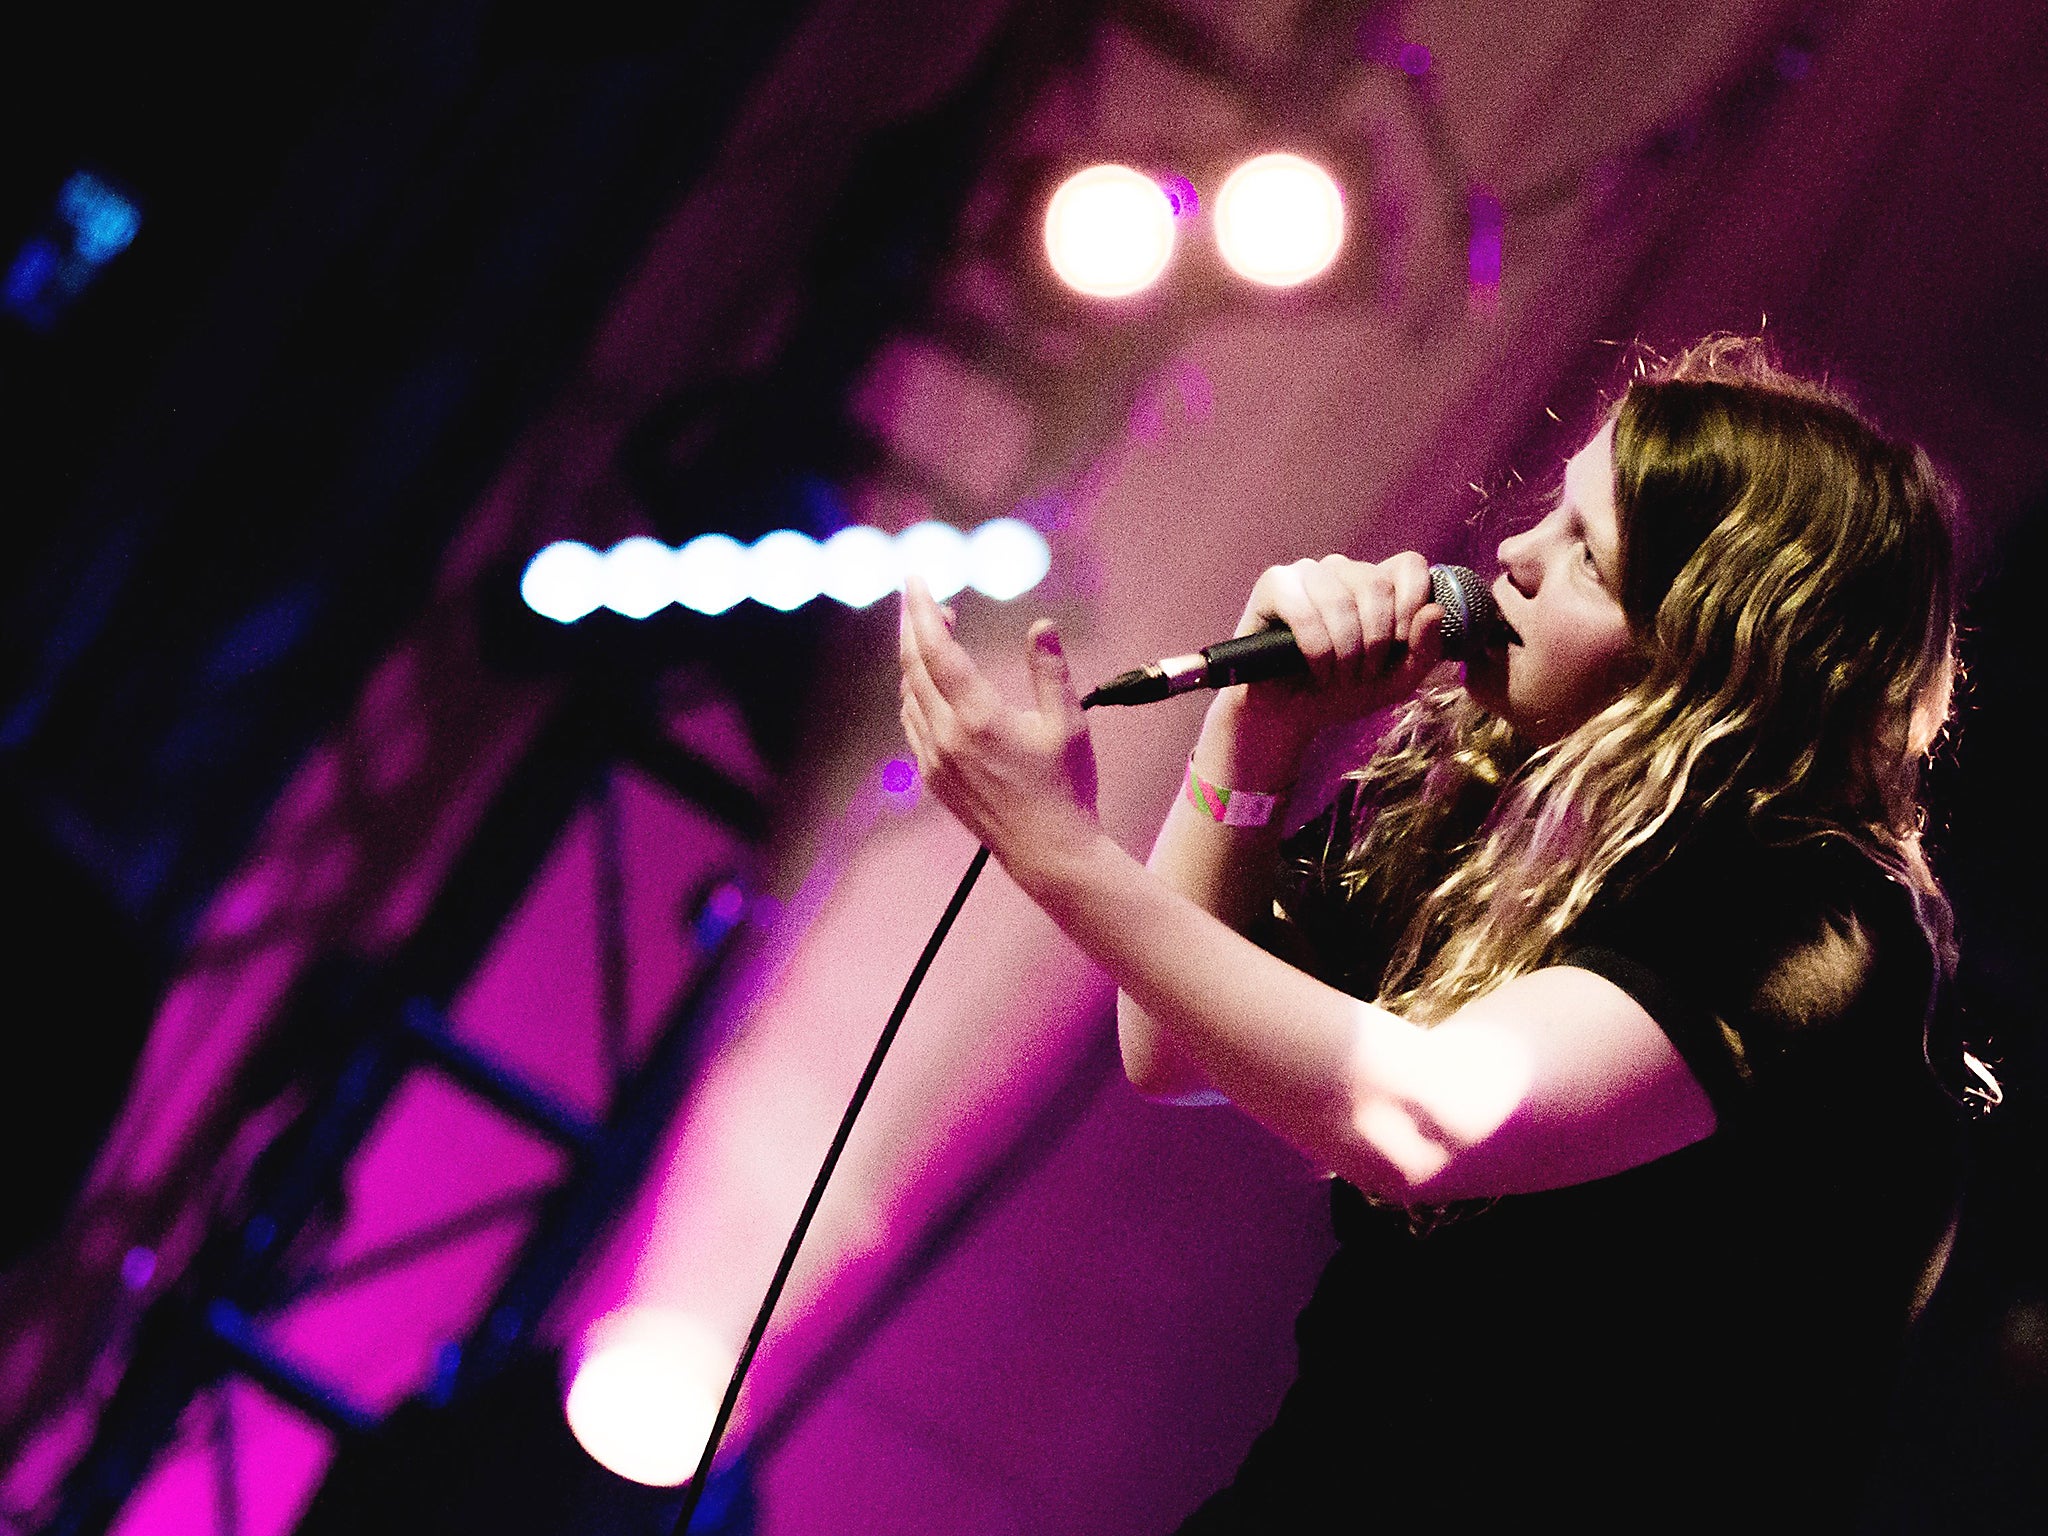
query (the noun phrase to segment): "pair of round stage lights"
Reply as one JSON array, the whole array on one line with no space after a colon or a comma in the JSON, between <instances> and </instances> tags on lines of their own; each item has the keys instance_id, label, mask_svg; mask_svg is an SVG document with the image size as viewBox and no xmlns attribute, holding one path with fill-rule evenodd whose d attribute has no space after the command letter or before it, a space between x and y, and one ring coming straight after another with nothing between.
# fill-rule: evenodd
<instances>
[{"instance_id":1,"label":"pair of round stage lights","mask_svg":"<svg viewBox=\"0 0 2048 1536\"><path fill-rule=\"evenodd\" d=\"M1151 286L1165 270L1175 248L1176 200L1155 179L1127 166L1101 163L1078 172L1061 184L1048 205L1044 231L1046 251L1054 271L1069 288L1094 297L1113 298L1135 294ZM1322 167L1298 155L1270 152L1242 163L1225 179L1214 200L1212 223L1222 258L1232 271L1252 282L1275 289L1299 286L1326 270L1338 254L1344 234L1343 197L1335 181Z\"/></svg>"}]
</instances>

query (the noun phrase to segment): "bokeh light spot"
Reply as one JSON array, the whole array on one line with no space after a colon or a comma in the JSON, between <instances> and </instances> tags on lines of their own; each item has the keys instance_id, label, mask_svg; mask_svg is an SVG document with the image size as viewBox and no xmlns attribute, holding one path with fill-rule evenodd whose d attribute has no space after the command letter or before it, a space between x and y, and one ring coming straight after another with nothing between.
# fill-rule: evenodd
<instances>
[{"instance_id":1,"label":"bokeh light spot","mask_svg":"<svg viewBox=\"0 0 2048 1536\"><path fill-rule=\"evenodd\" d=\"M823 544L823 592L835 600L853 608L866 608L901 585L901 563L894 540L880 529L858 525L841 529Z\"/></svg>"},{"instance_id":2,"label":"bokeh light spot","mask_svg":"<svg viewBox=\"0 0 2048 1536\"><path fill-rule=\"evenodd\" d=\"M587 545L572 541L558 541L543 548L529 561L520 583L521 598L532 611L561 624L573 623L602 606L605 558Z\"/></svg>"},{"instance_id":3,"label":"bokeh light spot","mask_svg":"<svg viewBox=\"0 0 2048 1536\"><path fill-rule=\"evenodd\" d=\"M703 534L689 541L676 555L675 584L678 601L695 612L708 615L723 614L750 594L750 556L746 546L723 534Z\"/></svg>"},{"instance_id":4,"label":"bokeh light spot","mask_svg":"<svg viewBox=\"0 0 2048 1536\"><path fill-rule=\"evenodd\" d=\"M590 1328L565 1401L565 1415L576 1439L593 1458L618 1475L649 1486L678 1486L690 1476L707 1440L735 1355L704 1325L686 1313L659 1307L630 1307L603 1317Z\"/></svg>"},{"instance_id":5,"label":"bokeh light spot","mask_svg":"<svg viewBox=\"0 0 2048 1536\"><path fill-rule=\"evenodd\" d=\"M691 925L693 936L699 947L706 950L712 949L725 938L747 913L747 899L745 891L736 881L726 880L718 883L703 897Z\"/></svg>"},{"instance_id":6,"label":"bokeh light spot","mask_svg":"<svg viewBox=\"0 0 2048 1536\"><path fill-rule=\"evenodd\" d=\"M604 556L602 578L603 606L627 617L640 620L649 616L676 600L676 552L658 540L641 535L622 540Z\"/></svg>"},{"instance_id":7,"label":"bokeh light spot","mask_svg":"<svg viewBox=\"0 0 2048 1536\"><path fill-rule=\"evenodd\" d=\"M142 1292L148 1287L155 1274L158 1260L155 1250L139 1245L129 1249L122 1259L121 1276L124 1286L131 1292Z\"/></svg>"},{"instance_id":8,"label":"bokeh light spot","mask_svg":"<svg viewBox=\"0 0 2048 1536\"><path fill-rule=\"evenodd\" d=\"M825 572L823 554L817 542L799 531L784 529L766 534L753 545L749 565L749 595L764 605L787 613L815 599L820 593Z\"/></svg>"},{"instance_id":9,"label":"bokeh light spot","mask_svg":"<svg viewBox=\"0 0 2048 1536\"><path fill-rule=\"evenodd\" d=\"M1011 600L1036 587L1050 570L1051 550L1043 535L1022 520L1005 517L982 524L968 539L969 584L984 595L1003 601Z\"/></svg>"},{"instance_id":10,"label":"bokeh light spot","mask_svg":"<svg viewBox=\"0 0 2048 1536\"><path fill-rule=\"evenodd\" d=\"M1044 229L1045 248L1054 271L1067 286L1094 297L1124 297L1149 287L1163 272L1173 251L1175 205L1154 180L1127 166L1108 164L1087 167L1062 183L1048 205Z\"/></svg>"},{"instance_id":11,"label":"bokeh light spot","mask_svg":"<svg viewBox=\"0 0 2048 1536\"><path fill-rule=\"evenodd\" d=\"M1295 154L1275 153L1255 157L1234 170L1218 192L1215 204L1215 225L1219 248L1227 265L1242 277L1268 287L1292 287L1310 280L1328 268L1341 248L1344 232L1343 199L1335 182L1323 168Z\"/></svg>"},{"instance_id":12,"label":"bokeh light spot","mask_svg":"<svg viewBox=\"0 0 2048 1536\"><path fill-rule=\"evenodd\" d=\"M775 610L790 612L823 594L854 608L865 608L901 586L906 571L920 574L936 597L946 599L968 586L997 600L1009 600L1035 587L1050 571L1051 550L1042 532L1020 518L991 519L970 534L942 521L919 522L895 537L868 525L843 529L822 545L796 530L775 530L748 547L723 534L702 534L676 551L650 537L628 538L604 555L572 540L551 544L533 557L521 579L521 595L532 610L560 623L574 623L600 606L634 619L649 618L673 601L704 615L720 615L750 597Z\"/></svg>"},{"instance_id":13,"label":"bokeh light spot","mask_svg":"<svg viewBox=\"0 0 2048 1536\"><path fill-rule=\"evenodd\" d=\"M967 586L971 572L967 537L955 526L935 521L916 523L897 536L896 546L905 573L920 575L935 599L943 601Z\"/></svg>"}]
</instances>

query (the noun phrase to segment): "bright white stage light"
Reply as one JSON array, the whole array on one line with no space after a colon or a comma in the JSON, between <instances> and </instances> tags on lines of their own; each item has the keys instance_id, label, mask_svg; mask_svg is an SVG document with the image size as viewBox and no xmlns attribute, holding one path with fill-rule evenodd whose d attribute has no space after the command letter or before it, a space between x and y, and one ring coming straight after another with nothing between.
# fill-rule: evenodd
<instances>
[{"instance_id":1,"label":"bright white stage light","mask_svg":"<svg viewBox=\"0 0 2048 1536\"><path fill-rule=\"evenodd\" d=\"M705 534L692 539L676 554L674 581L677 601L696 612L710 616L724 613L749 595L751 558L747 547L723 534Z\"/></svg>"},{"instance_id":2,"label":"bright white stage light","mask_svg":"<svg viewBox=\"0 0 2048 1536\"><path fill-rule=\"evenodd\" d=\"M969 583L970 561L967 536L952 525L934 521L925 521L913 525L896 537L896 548L905 575L915 574L921 577L936 600L943 601L957 593Z\"/></svg>"},{"instance_id":3,"label":"bright white stage light","mask_svg":"<svg viewBox=\"0 0 2048 1536\"><path fill-rule=\"evenodd\" d=\"M1214 205L1214 222L1221 255L1234 272L1254 282L1273 287L1293 287L1319 275L1335 259L1344 237L1343 197L1332 177L1320 167L1296 154L1274 153L1254 157L1233 171L1217 194Z\"/></svg>"},{"instance_id":4,"label":"bright white stage light","mask_svg":"<svg viewBox=\"0 0 2048 1536\"><path fill-rule=\"evenodd\" d=\"M1044 232L1047 255L1056 274L1071 288L1096 297L1119 297L1136 293L1151 285L1165 269L1175 244L1173 205L1160 185L1131 167L1105 164L1089 167L1068 178L1056 191L1047 209Z\"/></svg>"},{"instance_id":5,"label":"bright white stage light","mask_svg":"<svg viewBox=\"0 0 2048 1536\"><path fill-rule=\"evenodd\" d=\"M543 548L531 559L521 578L520 596L532 610L561 624L574 623L602 605L605 558L587 545L573 541L558 541Z\"/></svg>"},{"instance_id":6,"label":"bright white stage light","mask_svg":"<svg viewBox=\"0 0 2048 1536\"><path fill-rule=\"evenodd\" d=\"M587 1453L615 1474L646 1485L672 1487L687 1481L701 1455L737 1354L694 1318L675 1310L635 1306L607 1315L590 1328L563 1408L573 1434Z\"/></svg>"},{"instance_id":7,"label":"bright white stage light","mask_svg":"<svg viewBox=\"0 0 2048 1536\"><path fill-rule=\"evenodd\" d=\"M676 552L656 539L637 535L619 542L604 557L602 577L603 605L624 616L640 620L650 616L676 599L675 567Z\"/></svg>"},{"instance_id":8,"label":"bright white stage light","mask_svg":"<svg viewBox=\"0 0 2048 1536\"><path fill-rule=\"evenodd\" d=\"M562 624L573 623L602 606L634 619L651 617L673 601L704 615L722 614L748 598L789 613L823 594L851 607L865 608L900 588L907 573L917 573L941 601L968 587L1008 602L1037 586L1050 571L1051 550L1043 534L1024 520L1004 517L983 524L970 535L945 522L922 521L894 537L866 525L843 528L822 545L796 530L775 530L748 547L723 534L704 534L675 551L647 536L626 539L604 554L569 540L549 545L532 558L521 580L520 593L531 609Z\"/></svg>"},{"instance_id":9,"label":"bright white stage light","mask_svg":"<svg viewBox=\"0 0 2048 1536\"><path fill-rule=\"evenodd\" d=\"M753 545L749 559L749 595L766 606L787 613L819 596L825 571L821 546L802 532L784 529L766 534Z\"/></svg>"},{"instance_id":10,"label":"bright white stage light","mask_svg":"<svg viewBox=\"0 0 2048 1536\"><path fill-rule=\"evenodd\" d=\"M1034 588L1049 572L1052 551L1042 533L1016 518L1000 518L981 525L968 539L969 584L984 595L1006 602Z\"/></svg>"},{"instance_id":11,"label":"bright white stage light","mask_svg":"<svg viewBox=\"0 0 2048 1536\"><path fill-rule=\"evenodd\" d=\"M893 539L879 529L865 526L849 526L832 535L823 546L824 565L823 594L853 608L865 608L901 586L903 568Z\"/></svg>"}]
</instances>

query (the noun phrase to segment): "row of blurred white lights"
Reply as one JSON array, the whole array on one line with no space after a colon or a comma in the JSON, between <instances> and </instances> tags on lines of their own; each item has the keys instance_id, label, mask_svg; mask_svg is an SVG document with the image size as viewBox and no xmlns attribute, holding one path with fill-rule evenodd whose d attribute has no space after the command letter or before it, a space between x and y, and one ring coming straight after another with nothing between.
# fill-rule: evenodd
<instances>
[{"instance_id":1,"label":"row of blurred white lights","mask_svg":"<svg viewBox=\"0 0 2048 1536\"><path fill-rule=\"evenodd\" d=\"M708 616L724 613L748 598L779 611L790 612L821 596L861 609L900 589L909 574L918 574L941 601L968 587L995 599L1010 600L1036 587L1050 569L1051 551L1042 533L1021 520L1007 517L988 521L969 533L945 523L923 521L893 536L872 526L845 527L821 543L795 530L769 532L749 546L723 534L703 534L677 549L647 536L630 537L602 552L572 540L550 544L531 559L519 584L522 598L534 612L568 625L603 607L631 619L646 619L674 603Z\"/></svg>"},{"instance_id":2,"label":"row of blurred white lights","mask_svg":"<svg viewBox=\"0 0 2048 1536\"><path fill-rule=\"evenodd\" d=\"M1048 205L1044 230L1045 249L1056 275L1071 288L1094 297L1118 298L1150 288L1164 271L1174 251L1177 218L1191 214L1194 198L1182 181L1177 198L1152 177L1126 165L1098 164L1074 173L1059 186ZM1304 157L1278 151L1253 157L1233 170L1216 192L1210 221L1223 262L1239 276L1265 287L1290 289L1318 276L1334 262L1344 239L1345 217L1342 193L1330 172Z\"/></svg>"}]
</instances>

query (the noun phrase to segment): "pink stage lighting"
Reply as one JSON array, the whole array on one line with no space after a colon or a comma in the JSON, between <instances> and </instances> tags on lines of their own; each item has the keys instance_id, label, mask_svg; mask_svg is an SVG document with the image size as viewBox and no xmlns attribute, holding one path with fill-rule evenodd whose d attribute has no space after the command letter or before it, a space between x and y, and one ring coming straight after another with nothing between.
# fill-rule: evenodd
<instances>
[{"instance_id":1,"label":"pink stage lighting","mask_svg":"<svg viewBox=\"0 0 2048 1536\"><path fill-rule=\"evenodd\" d=\"M639 1305L608 1314L590 1327L565 1400L565 1415L574 1436L587 1453L617 1475L650 1486L676 1487L690 1477L703 1450L737 1354L688 1313Z\"/></svg>"},{"instance_id":2,"label":"pink stage lighting","mask_svg":"<svg viewBox=\"0 0 2048 1536\"><path fill-rule=\"evenodd\" d=\"M1293 153L1270 153L1246 161L1228 176L1214 202L1214 223L1220 252L1227 265L1242 277L1265 286L1282 288L1300 285L1325 271L1337 256L1345 232L1342 194L1328 171Z\"/></svg>"},{"instance_id":3,"label":"pink stage lighting","mask_svg":"<svg viewBox=\"0 0 2048 1536\"><path fill-rule=\"evenodd\" d=\"M1174 203L1157 183L1134 168L1102 163L1079 171L1061 184L1048 205L1045 224L1045 248L1054 271L1067 286L1092 297L1125 297L1148 288L1162 274L1174 250Z\"/></svg>"}]
</instances>

